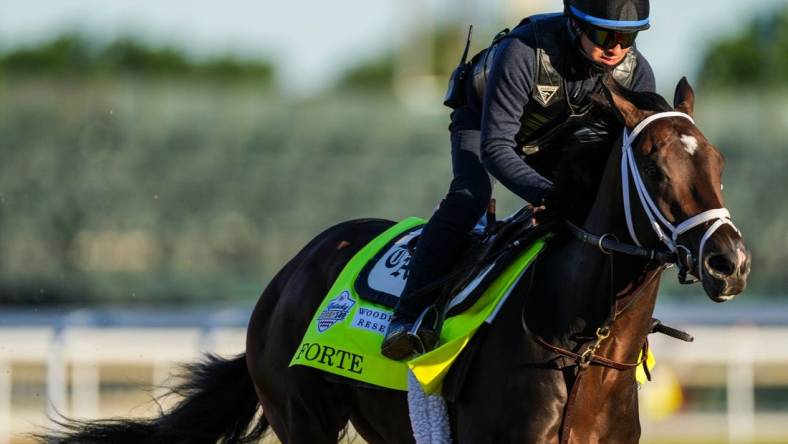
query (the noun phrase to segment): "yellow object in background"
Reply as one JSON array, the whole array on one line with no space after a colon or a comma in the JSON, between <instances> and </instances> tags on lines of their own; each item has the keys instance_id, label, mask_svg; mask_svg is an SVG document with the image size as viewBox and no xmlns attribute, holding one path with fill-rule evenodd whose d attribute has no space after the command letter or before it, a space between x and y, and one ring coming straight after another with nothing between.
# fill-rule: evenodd
<instances>
[{"instance_id":1,"label":"yellow object in background","mask_svg":"<svg viewBox=\"0 0 788 444\"><path fill-rule=\"evenodd\" d=\"M677 377L675 373L669 366L662 365L657 368L653 369L649 366L652 372L652 380L649 384L643 385L639 395L641 409L645 415L654 420L659 420L667 418L678 412L682 405L683 401L683 393ZM641 368L638 373L642 372Z\"/></svg>"}]
</instances>

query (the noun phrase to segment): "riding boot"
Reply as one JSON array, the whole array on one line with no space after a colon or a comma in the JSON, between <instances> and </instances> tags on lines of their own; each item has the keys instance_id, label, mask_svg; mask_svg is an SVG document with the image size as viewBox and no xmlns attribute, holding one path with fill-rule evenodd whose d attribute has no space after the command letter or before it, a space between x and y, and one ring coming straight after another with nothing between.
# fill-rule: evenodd
<instances>
[{"instance_id":1,"label":"riding boot","mask_svg":"<svg viewBox=\"0 0 788 444\"><path fill-rule=\"evenodd\" d=\"M441 213L450 212L444 202L423 229L409 265L407 281L388 327L381 349L384 356L396 360L408 359L418 352L423 353L433 348L437 344L438 332L438 321L437 310L434 305L443 288L435 288L425 292L425 288L444 275L451 269L455 258L460 255L465 235L464 232L458 239L452 235L454 230L448 230L443 226ZM430 310L435 314L427 314Z\"/></svg>"}]
</instances>

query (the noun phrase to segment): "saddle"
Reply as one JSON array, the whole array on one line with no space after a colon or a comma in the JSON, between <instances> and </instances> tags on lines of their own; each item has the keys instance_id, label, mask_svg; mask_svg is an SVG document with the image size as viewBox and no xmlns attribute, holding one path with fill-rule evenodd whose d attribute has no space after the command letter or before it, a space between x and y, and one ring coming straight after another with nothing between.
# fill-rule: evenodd
<instances>
[{"instance_id":1,"label":"saddle","mask_svg":"<svg viewBox=\"0 0 788 444\"><path fill-rule=\"evenodd\" d=\"M533 241L552 229L555 225L550 223L533 226L533 207L526 206L508 218L498 221L494 214L494 200L491 205L486 216L486 223L478 225L468 236L464 254L447 275L417 291L431 292L436 291L440 293L436 304L447 317L460 313L475 303L488 285ZM408 274L408 266L421 234L421 225L404 233L384 247L362 270L355 282L355 289L361 298L391 308L395 306L403 290Z\"/></svg>"}]
</instances>

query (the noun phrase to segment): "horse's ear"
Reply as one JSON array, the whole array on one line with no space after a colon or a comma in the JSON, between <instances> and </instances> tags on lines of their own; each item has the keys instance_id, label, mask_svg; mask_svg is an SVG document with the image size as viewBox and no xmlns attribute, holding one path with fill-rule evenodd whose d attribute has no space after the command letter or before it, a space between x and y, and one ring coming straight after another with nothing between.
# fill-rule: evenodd
<instances>
[{"instance_id":1,"label":"horse's ear","mask_svg":"<svg viewBox=\"0 0 788 444\"><path fill-rule=\"evenodd\" d=\"M693 90L686 78L687 77L682 77L677 86L674 97L674 107L676 110L692 116L694 111L694 102L695 98Z\"/></svg>"},{"instance_id":2,"label":"horse's ear","mask_svg":"<svg viewBox=\"0 0 788 444\"><path fill-rule=\"evenodd\" d=\"M606 76L604 83L606 87L603 89L614 109L625 126L629 128L633 128L647 116L647 112L640 109L634 104L626 98L627 90L622 86L611 76Z\"/></svg>"}]
</instances>

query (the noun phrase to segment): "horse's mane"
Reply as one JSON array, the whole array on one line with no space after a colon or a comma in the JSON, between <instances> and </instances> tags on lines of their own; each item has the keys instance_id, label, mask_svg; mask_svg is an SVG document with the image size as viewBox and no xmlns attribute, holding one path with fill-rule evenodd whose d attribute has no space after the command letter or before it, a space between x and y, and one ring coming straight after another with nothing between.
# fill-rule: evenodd
<instances>
[{"instance_id":1,"label":"horse's mane","mask_svg":"<svg viewBox=\"0 0 788 444\"><path fill-rule=\"evenodd\" d=\"M632 103L639 109L648 111L661 112L672 111L673 107L659 94L651 92L641 92L619 87L616 92ZM608 100L607 106L612 108Z\"/></svg>"},{"instance_id":2,"label":"horse's mane","mask_svg":"<svg viewBox=\"0 0 788 444\"><path fill-rule=\"evenodd\" d=\"M622 134L624 124L607 96L601 94L591 97L591 104L584 117L556 132L541 143L545 154L540 158L538 154L528 161L539 171L555 182L555 190L547 205L555 218L571 220L576 223L582 222L588 214L595 199L609 155ZM616 85L616 92L621 95L641 109L657 112L669 111L673 109L664 98L657 93L633 91ZM545 170L548 164L557 165L553 170Z\"/></svg>"}]
</instances>

